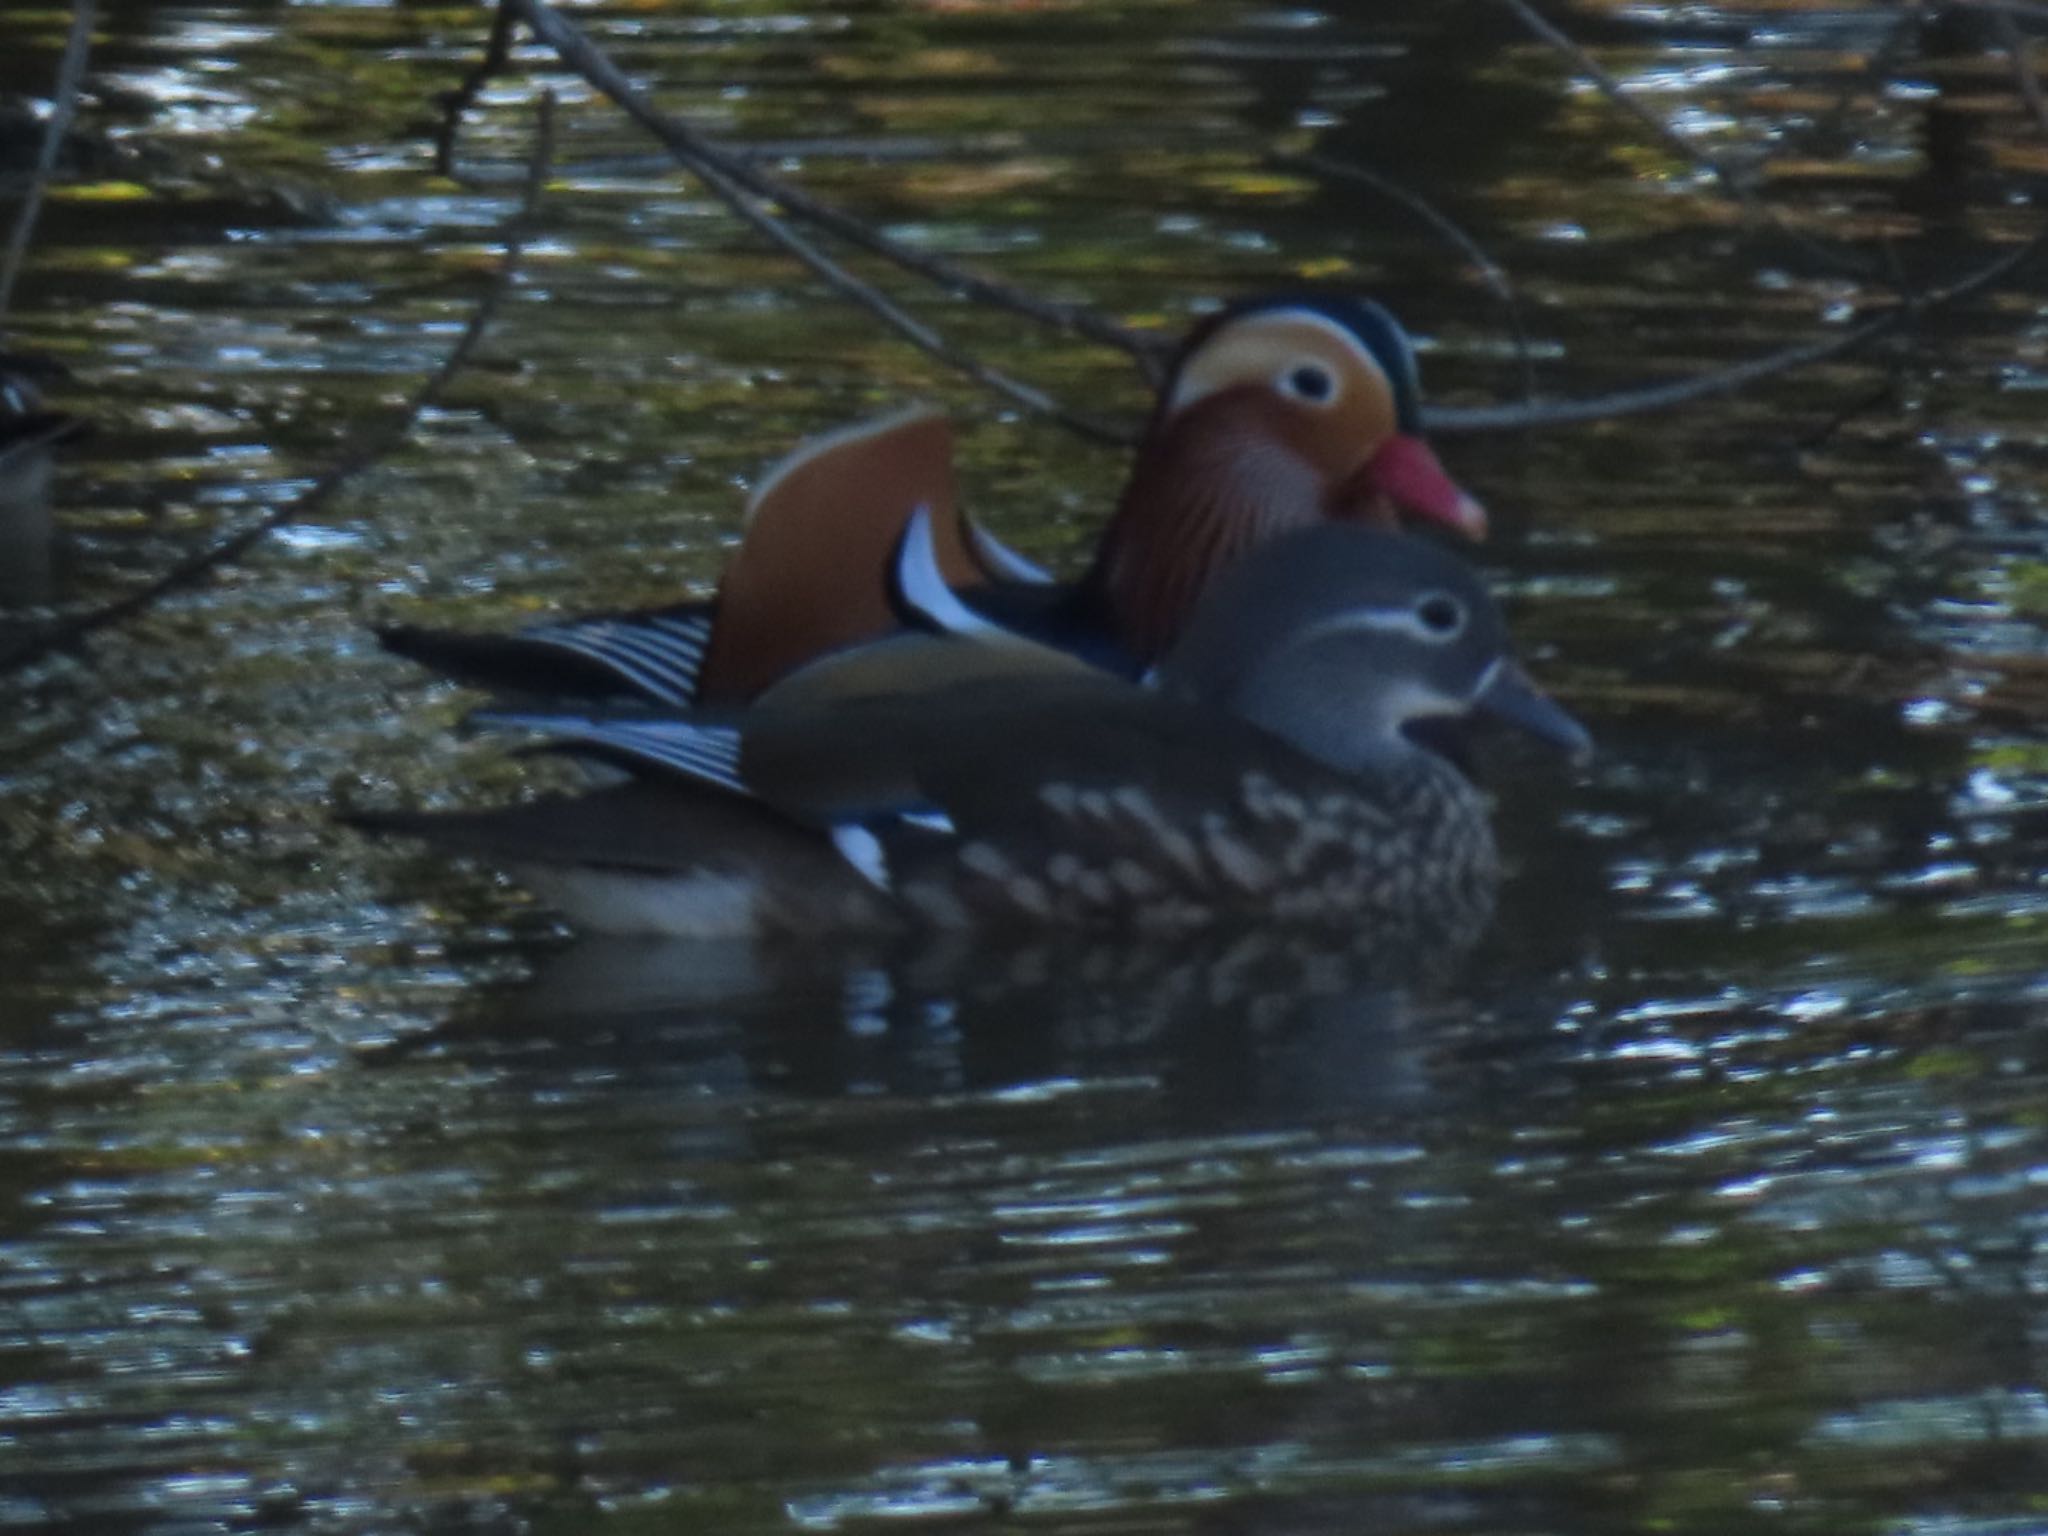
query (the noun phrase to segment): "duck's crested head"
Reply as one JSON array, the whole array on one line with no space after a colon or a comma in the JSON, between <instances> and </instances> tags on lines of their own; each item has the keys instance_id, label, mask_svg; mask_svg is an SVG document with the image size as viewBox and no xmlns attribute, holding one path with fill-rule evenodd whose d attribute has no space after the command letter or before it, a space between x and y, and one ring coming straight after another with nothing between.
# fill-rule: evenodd
<instances>
[{"instance_id":1,"label":"duck's crested head","mask_svg":"<svg viewBox=\"0 0 2048 1536\"><path fill-rule=\"evenodd\" d=\"M1590 737L1562 709L1537 692L1511 658L1505 620L1478 574L1452 553L1411 536L1367 527L1328 523L1271 539L1224 573L1198 607L1184 635L1159 668L1159 685L1173 695L1236 715L1280 737L1307 754L1348 772L1384 766L1422 750L1410 742L1404 728L1424 718L1492 713L1579 758L1590 750Z\"/></svg>"},{"instance_id":2,"label":"duck's crested head","mask_svg":"<svg viewBox=\"0 0 2048 1536\"><path fill-rule=\"evenodd\" d=\"M1268 293L1237 302L1205 320L1186 339L1171 368L1146 442L1164 452L1177 432L1263 434L1301 459L1314 473L1323 516L1363 518L1391 525L1402 514L1442 525L1469 539L1485 536L1485 511L1451 480L1422 438L1420 382L1412 341L1395 317L1379 303L1345 294L1305 290Z\"/></svg>"},{"instance_id":3,"label":"duck's crested head","mask_svg":"<svg viewBox=\"0 0 2048 1536\"><path fill-rule=\"evenodd\" d=\"M1406 519L1436 524L1473 540L1484 536L1487 518L1479 503L1453 482L1419 433L1420 407L1413 347L1394 316L1375 303L1346 295L1283 291L1238 302L1198 325L1177 354L1133 463L1132 473L1086 584L1110 629L1135 658L1152 663L1168 650L1211 581L1245 551L1277 533L1333 520L1393 528Z\"/></svg>"},{"instance_id":4,"label":"duck's crested head","mask_svg":"<svg viewBox=\"0 0 2048 1536\"><path fill-rule=\"evenodd\" d=\"M1391 312L1375 301L1340 293L1305 289L1268 292L1234 301L1205 318L1191 330L1175 356L1162 397L1171 411L1249 371L1236 365L1250 361L1242 349L1287 342L1291 328L1297 344L1308 337L1304 327L1322 327L1339 361L1362 353L1378 374L1397 431L1420 432L1420 383L1412 341ZM1297 394L1304 383L1311 397L1321 388L1314 380L1291 381ZM1309 364L1321 350L1311 343L1301 361ZM1286 382L1279 375L1261 374L1278 385Z\"/></svg>"}]
</instances>

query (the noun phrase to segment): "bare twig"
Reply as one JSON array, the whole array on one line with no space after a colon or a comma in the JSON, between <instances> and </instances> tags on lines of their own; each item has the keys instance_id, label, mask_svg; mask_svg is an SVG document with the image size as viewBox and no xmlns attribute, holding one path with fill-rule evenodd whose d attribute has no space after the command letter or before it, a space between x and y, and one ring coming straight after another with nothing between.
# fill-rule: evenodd
<instances>
[{"instance_id":1,"label":"bare twig","mask_svg":"<svg viewBox=\"0 0 2048 1536\"><path fill-rule=\"evenodd\" d=\"M49 182L74 115L89 48L96 7L95 0L74 0L71 23L58 69L49 118L29 188L23 197L0 268L0 317L10 308L13 290L27 254Z\"/></svg>"},{"instance_id":2,"label":"bare twig","mask_svg":"<svg viewBox=\"0 0 2048 1536\"><path fill-rule=\"evenodd\" d=\"M958 296L1026 316L1041 323L1128 353L1151 380L1158 377L1166 344L1153 335L1126 327L1087 307L1050 300L897 241L751 163L759 156L722 145L682 122L658 112L581 29L540 0L499 0L499 16L485 57L450 104L457 115L508 54L499 34L506 17L520 18L575 71L664 144L673 159L698 176L757 230L761 225L735 202L735 188Z\"/></svg>"},{"instance_id":3,"label":"bare twig","mask_svg":"<svg viewBox=\"0 0 2048 1536\"><path fill-rule=\"evenodd\" d=\"M1952 283L1919 292L1839 335L1779 350L1731 367L1671 382L1579 400L1562 400L1522 406L1424 408L1425 429L1446 435L1468 432L1519 430L1577 424L1674 408L1852 352L1936 309L1949 306L1988 287L2048 249L2048 229Z\"/></svg>"},{"instance_id":4,"label":"bare twig","mask_svg":"<svg viewBox=\"0 0 2048 1536\"><path fill-rule=\"evenodd\" d=\"M1534 402L1535 392L1533 357L1517 294L1507 274L1488 254L1475 238L1420 195L1372 169L1317 153L1275 156L1277 165L1311 169L1321 174L1361 185L1404 207L1462 252L1478 271L1502 306L1515 342L1525 401Z\"/></svg>"},{"instance_id":5,"label":"bare twig","mask_svg":"<svg viewBox=\"0 0 2048 1536\"><path fill-rule=\"evenodd\" d=\"M2012 65L2016 85L2038 129L2048 136L2048 96L2044 96L2043 86L2026 42L2011 14L2002 11L1993 16L1993 25Z\"/></svg>"},{"instance_id":6,"label":"bare twig","mask_svg":"<svg viewBox=\"0 0 2048 1536\"><path fill-rule=\"evenodd\" d=\"M897 243L724 150L684 123L659 112L581 30L541 0L501 0L575 71L663 144L675 158L756 231L783 248L840 293L870 311L917 347L1013 402L1050 417L1093 440L1121 444L1133 440L1130 430L1071 412L1045 392L1014 379L958 349L871 284L850 272L800 235L772 210L770 204L961 296L1006 309L1119 348L1149 364L1156 343L1083 308L1041 299Z\"/></svg>"},{"instance_id":7,"label":"bare twig","mask_svg":"<svg viewBox=\"0 0 2048 1536\"><path fill-rule=\"evenodd\" d=\"M1425 407L1423 424L1429 432L1448 435L1472 432L1522 430L1588 423L1620 416L1669 409L1718 394L1728 393L1773 376L1845 354L1900 326L1906 313L1902 306L1839 335L1775 351L1731 367L1662 384L1577 400L1540 401L1530 405L1491 407Z\"/></svg>"},{"instance_id":8,"label":"bare twig","mask_svg":"<svg viewBox=\"0 0 2048 1536\"><path fill-rule=\"evenodd\" d=\"M423 412L434 404L473 355L513 285L522 257L528 230L550 173L554 142L552 94L541 98L535 148L520 208L507 224L501 265L457 341L396 417L360 431L341 457L299 497L269 509L240 528L182 560L139 589L105 605L45 626L0 654L0 675L14 672L89 635L152 609L163 597L190 586L238 558L280 527L303 519L336 497L353 479L403 445Z\"/></svg>"},{"instance_id":9,"label":"bare twig","mask_svg":"<svg viewBox=\"0 0 2048 1536\"><path fill-rule=\"evenodd\" d=\"M836 262L788 225L794 217L972 301L1000 307L1126 351L1156 382L1165 344L1078 306L1045 300L902 245L762 170L748 156L658 112L590 38L543 0L501 0L486 59L452 98L459 104L510 54L503 18L515 14L573 70L622 109L751 226L922 349L1005 397L1102 441L1129 442L1130 432L1067 411L1046 393L1003 374L951 345L887 296ZM1514 430L1573 424L1680 406L1855 351L1937 307L1979 290L2038 253L2044 235L1946 287L1916 294L1892 279L1899 292L1895 305L1848 330L1690 378L1580 400L1534 401L1514 406L1426 408L1425 425L1443 433ZM1523 0L1502 0L1535 35L1565 55L1608 96L1780 233L1832 264L1844 265L1843 257L1791 229L1756 196L1753 167L1737 167L1702 149L1631 97L1619 81ZM1500 273L1473 241L1414 195L1355 167L1310 156L1301 162L1396 196L1461 246L1493 281ZM2048 3L2032 5L2026 0L1952 0L1960 4L2048 17Z\"/></svg>"},{"instance_id":10,"label":"bare twig","mask_svg":"<svg viewBox=\"0 0 2048 1536\"><path fill-rule=\"evenodd\" d=\"M1738 166L1704 148L1642 104L1582 46L1535 10L1528 0L1498 0L1536 37L1569 60L1614 105L1644 125L1675 154L1709 174L1752 219L1768 224L1775 232L1824 265L1867 278L1873 274L1869 264L1846 252L1826 246L1790 227L1777 210L1767 205L1756 190L1761 164Z\"/></svg>"},{"instance_id":11,"label":"bare twig","mask_svg":"<svg viewBox=\"0 0 2048 1536\"><path fill-rule=\"evenodd\" d=\"M2048 4L2037 0L1943 0L1947 7L1957 9L2001 13L2038 22L2048 22Z\"/></svg>"},{"instance_id":12,"label":"bare twig","mask_svg":"<svg viewBox=\"0 0 2048 1536\"><path fill-rule=\"evenodd\" d=\"M1879 91L1889 81L1893 65L1915 37L1925 18L1928 0L1906 0L1878 48L1872 51L1858 77L1844 84L1830 107L1797 132L1797 142L1829 141L1840 132L1858 95L1866 90Z\"/></svg>"},{"instance_id":13,"label":"bare twig","mask_svg":"<svg viewBox=\"0 0 2048 1536\"><path fill-rule=\"evenodd\" d=\"M435 167L439 174L452 178L456 176L456 142L462 119L488 81L504 69L509 60L514 18L509 8L501 5L495 12L484 54L453 90L443 93L438 99L444 115L435 137Z\"/></svg>"},{"instance_id":14,"label":"bare twig","mask_svg":"<svg viewBox=\"0 0 2048 1536\"><path fill-rule=\"evenodd\" d=\"M1574 68L1586 76L1613 105L1630 115L1681 158L1708 172L1729 192L1746 205L1755 203L1754 167L1734 167L1693 141L1631 95L1620 81L1577 42L1543 16L1526 0L1497 0L1514 14L1527 31L1570 60Z\"/></svg>"},{"instance_id":15,"label":"bare twig","mask_svg":"<svg viewBox=\"0 0 2048 1536\"><path fill-rule=\"evenodd\" d=\"M1681 158L1704 169L1738 199L1748 204L1754 197L1754 167L1736 168L1701 147L1631 95L1618 79L1577 42L1543 16L1526 0L1497 0L1517 17L1528 31L1571 60L1573 66L1589 79L1610 102L1637 120Z\"/></svg>"},{"instance_id":16,"label":"bare twig","mask_svg":"<svg viewBox=\"0 0 2048 1536\"><path fill-rule=\"evenodd\" d=\"M958 164L1013 158L1017 152L1015 141L1003 135L981 142L942 141L926 138L821 138L724 141L726 151L744 163L771 162L793 158L879 163L944 159ZM668 154L605 155L557 164L556 179L574 181L608 178L645 179L670 174L676 163ZM526 173L523 163L478 161L464 163L457 158L441 172L466 189L487 191L523 182ZM440 98L445 102L455 95L452 91Z\"/></svg>"}]
</instances>

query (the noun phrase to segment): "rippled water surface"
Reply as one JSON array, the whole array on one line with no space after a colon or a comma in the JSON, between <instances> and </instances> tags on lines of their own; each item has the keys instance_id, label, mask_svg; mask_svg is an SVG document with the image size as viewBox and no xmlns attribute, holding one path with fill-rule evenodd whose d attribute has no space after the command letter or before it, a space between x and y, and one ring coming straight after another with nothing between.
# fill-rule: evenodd
<instances>
[{"instance_id":1,"label":"rippled water surface","mask_svg":"<svg viewBox=\"0 0 2048 1536\"><path fill-rule=\"evenodd\" d=\"M560 94L554 168L521 270L481 353L399 451L215 578L0 681L0 1528L169 1533L224 1531L1870 1532L1987 1536L2048 1531L2048 1152L2042 711L2048 295L2031 267L1879 348L1671 412L1530 433L1443 434L1442 452L1497 512L1491 562L1534 668L1595 728L1604 752L1582 776L1510 757L1490 766L1515 875L1497 934L1455 979L1406 989L1330 942L1252 932L1194 951L921 944L782 952L573 943L511 887L338 829L337 805L488 801L527 771L450 729L471 701L376 651L372 621L493 623L703 590L760 467L802 435L912 397L956 411L970 504L1016 543L1056 563L1087 544L1121 460L1003 409L763 248L538 47L484 93L453 181L433 173L429 131L489 21L467 5L105 5L86 110L4 338L60 357L97 432L65 457L49 556L10 565L0 645L119 596L302 487L404 401L456 340L496 266L544 84ZM1770 146L1762 225L1491 5L1402 0L1334 8L885 0L808 11L733 1L579 7L577 17L669 106L905 240L1167 333L1222 295L1309 278L1367 288L1413 324L1435 403L1478 406L1522 388L1511 318L1473 265L1397 202L1269 156L1315 150L1393 177L1471 230L1515 280L1537 386L1572 397L1678 376L1840 331L1905 279L1925 288L2020 247L2048 152L1988 23L1899 34L1893 6L1573 6L1554 13L1641 102L1730 162ZM1123 359L861 267L958 341L1105 417L1144 408ZM0 91L46 96L67 19L59 6L8 5Z\"/></svg>"}]
</instances>

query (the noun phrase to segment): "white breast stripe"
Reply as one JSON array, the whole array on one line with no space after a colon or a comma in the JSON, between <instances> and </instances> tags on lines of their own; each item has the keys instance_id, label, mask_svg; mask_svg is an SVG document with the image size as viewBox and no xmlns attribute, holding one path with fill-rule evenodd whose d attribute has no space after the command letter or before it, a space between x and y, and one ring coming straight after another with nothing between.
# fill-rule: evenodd
<instances>
[{"instance_id":1,"label":"white breast stripe","mask_svg":"<svg viewBox=\"0 0 2048 1536\"><path fill-rule=\"evenodd\" d=\"M897 591L904 605L944 633L1007 639L1010 633L971 610L947 584L938 564L929 508L920 505L910 517L898 554L895 575Z\"/></svg>"},{"instance_id":2,"label":"white breast stripe","mask_svg":"<svg viewBox=\"0 0 2048 1536\"><path fill-rule=\"evenodd\" d=\"M1009 547L968 518L965 523L966 532L978 559L990 574L1006 580L1033 585L1050 585L1054 578L1046 569Z\"/></svg>"}]
</instances>

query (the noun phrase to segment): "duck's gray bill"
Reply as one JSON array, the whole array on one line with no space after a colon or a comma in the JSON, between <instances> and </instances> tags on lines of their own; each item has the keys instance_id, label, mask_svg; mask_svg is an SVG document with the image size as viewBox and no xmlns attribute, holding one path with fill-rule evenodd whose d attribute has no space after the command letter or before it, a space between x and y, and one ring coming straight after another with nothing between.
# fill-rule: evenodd
<instances>
[{"instance_id":1,"label":"duck's gray bill","mask_svg":"<svg viewBox=\"0 0 2048 1536\"><path fill-rule=\"evenodd\" d=\"M1518 665L1503 661L1476 700L1476 707L1557 747L1576 763L1590 759L1595 746L1589 733L1571 715L1537 689Z\"/></svg>"}]
</instances>

